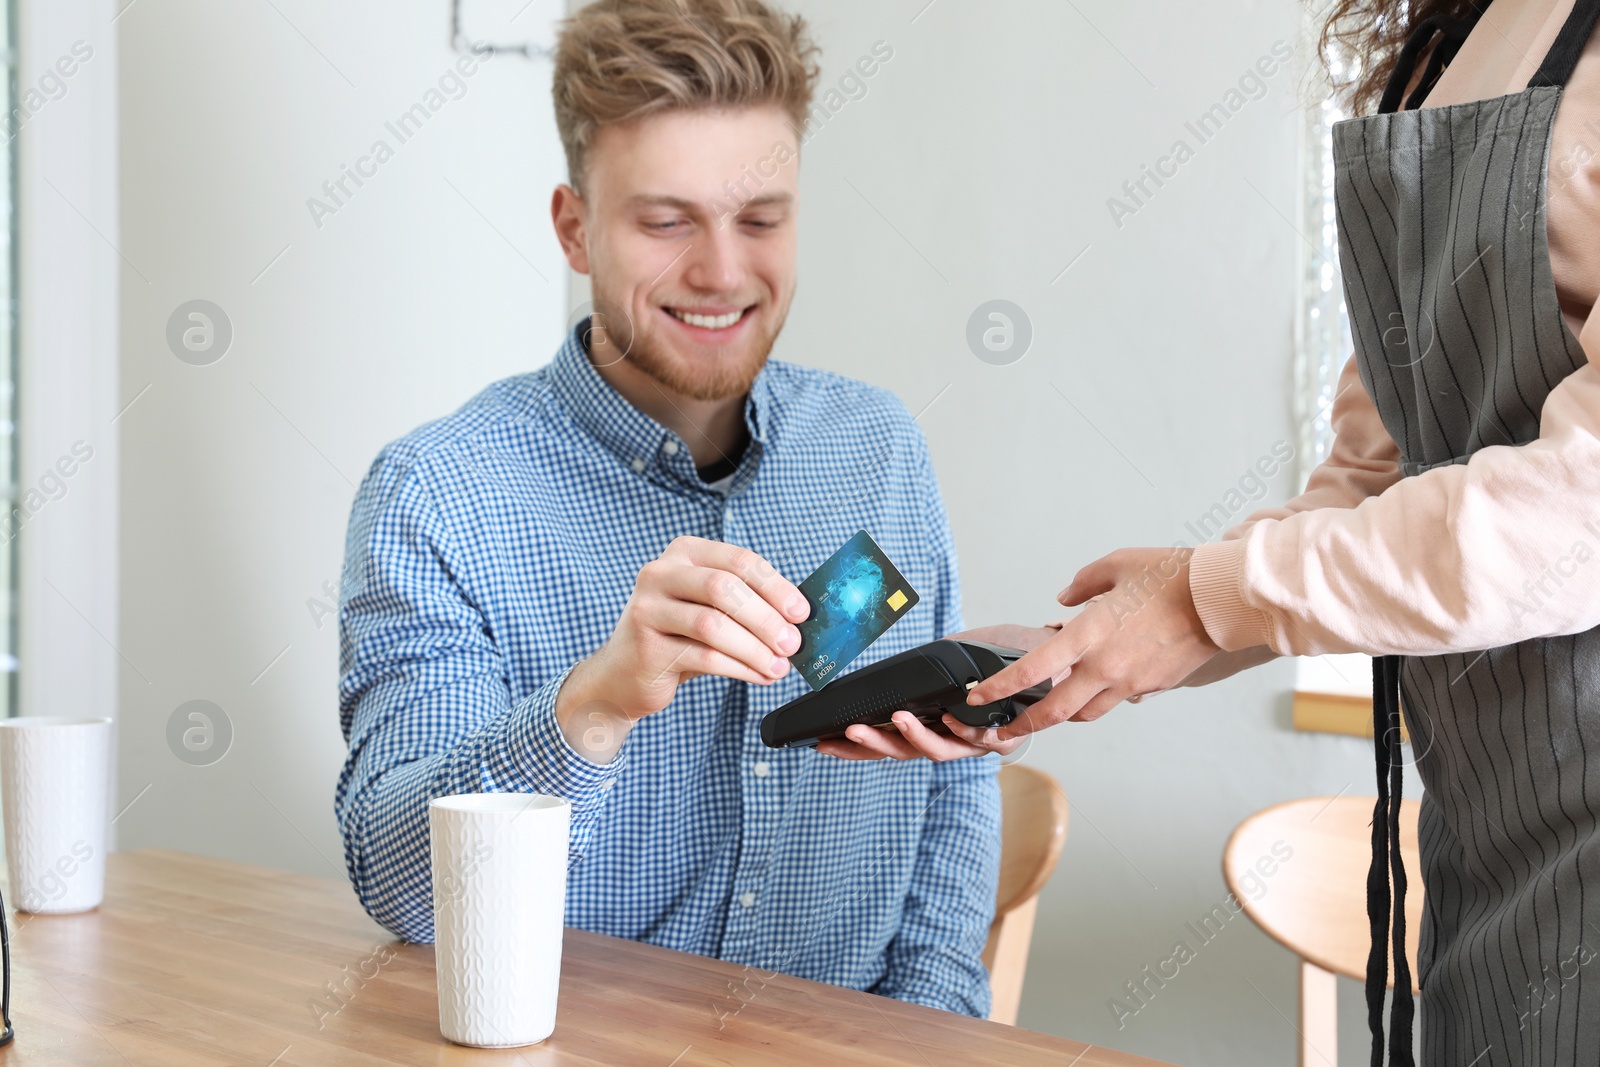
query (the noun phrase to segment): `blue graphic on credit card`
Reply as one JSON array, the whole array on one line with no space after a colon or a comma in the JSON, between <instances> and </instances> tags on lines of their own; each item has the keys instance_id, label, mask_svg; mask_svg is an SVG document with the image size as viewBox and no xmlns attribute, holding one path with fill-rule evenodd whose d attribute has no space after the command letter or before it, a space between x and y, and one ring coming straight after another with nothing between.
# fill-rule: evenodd
<instances>
[{"instance_id":1,"label":"blue graphic on credit card","mask_svg":"<svg viewBox=\"0 0 1600 1067\"><path fill-rule=\"evenodd\" d=\"M867 533L861 530L799 586L811 606L811 615L799 627L803 643L790 659L815 690L829 682L918 601L918 595Z\"/></svg>"}]
</instances>

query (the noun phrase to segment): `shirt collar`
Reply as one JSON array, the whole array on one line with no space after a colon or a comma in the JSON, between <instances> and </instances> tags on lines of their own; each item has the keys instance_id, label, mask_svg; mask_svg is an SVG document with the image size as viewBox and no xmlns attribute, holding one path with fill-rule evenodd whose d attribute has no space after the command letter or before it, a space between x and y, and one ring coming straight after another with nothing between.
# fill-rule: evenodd
<instances>
[{"instance_id":1,"label":"shirt collar","mask_svg":"<svg viewBox=\"0 0 1600 1067\"><path fill-rule=\"evenodd\" d=\"M586 317L569 333L547 369L548 382L554 396L582 429L633 469L660 464L664 457L676 457L682 452L687 463L687 451L679 436L633 406L600 375L589 359L585 342L590 320ZM753 443L761 447L769 443L774 413L774 388L770 364L759 373L745 404L745 420Z\"/></svg>"}]
</instances>

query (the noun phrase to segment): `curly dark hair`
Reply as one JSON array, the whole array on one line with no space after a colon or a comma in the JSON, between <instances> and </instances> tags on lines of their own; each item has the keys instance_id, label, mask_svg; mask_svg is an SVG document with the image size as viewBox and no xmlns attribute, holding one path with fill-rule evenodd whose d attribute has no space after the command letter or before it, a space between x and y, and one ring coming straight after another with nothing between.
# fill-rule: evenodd
<instances>
[{"instance_id":1,"label":"curly dark hair","mask_svg":"<svg viewBox=\"0 0 1600 1067\"><path fill-rule=\"evenodd\" d=\"M1400 52L1415 27L1431 17L1442 15L1464 20L1487 8L1488 0L1333 0L1318 41L1318 53L1330 73L1334 90L1348 102L1354 115L1375 111ZM1358 64L1335 73L1335 53L1360 59Z\"/></svg>"}]
</instances>

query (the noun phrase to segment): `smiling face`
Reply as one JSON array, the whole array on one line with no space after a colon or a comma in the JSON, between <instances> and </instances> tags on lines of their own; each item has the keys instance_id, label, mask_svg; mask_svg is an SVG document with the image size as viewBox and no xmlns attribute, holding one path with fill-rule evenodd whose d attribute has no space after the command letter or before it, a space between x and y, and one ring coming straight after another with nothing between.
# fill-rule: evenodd
<instances>
[{"instance_id":1,"label":"smiling face","mask_svg":"<svg viewBox=\"0 0 1600 1067\"><path fill-rule=\"evenodd\" d=\"M795 291L798 152L794 130L785 113L774 106L735 110L670 111L625 125L601 127L589 148L582 197L563 185L553 206L558 234L573 270L590 275L597 318L590 336L591 359L610 376L642 375L684 397L709 402L747 394L784 324Z\"/></svg>"}]
</instances>

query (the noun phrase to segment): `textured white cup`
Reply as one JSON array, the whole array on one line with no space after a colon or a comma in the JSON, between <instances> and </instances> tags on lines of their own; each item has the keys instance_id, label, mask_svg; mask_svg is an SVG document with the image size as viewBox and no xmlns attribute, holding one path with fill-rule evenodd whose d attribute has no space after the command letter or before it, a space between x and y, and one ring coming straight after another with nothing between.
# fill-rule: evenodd
<instances>
[{"instance_id":1,"label":"textured white cup","mask_svg":"<svg viewBox=\"0 0 1600 1067\"><path fill-rule=\"evenodd\" d=\"M429 812L440 1029L444 1038L462 1045L495 1048L523 1046L543 1041L554 1031L559 982L567 872L570 806L564 799L534 794L486 793L433 799Z\"/></svg>"},{"instance_id":2,"label":"textured white cup","mask_svg":"<svg viewBox=\"0 0 1600 1067\"><path fill-rule=\"evenodd\" d=\"M5 841L12 903L20 910L38 913L68 913L92 910L103 901L113 726L111 718L62 718L25 716L0 720L0 801L3 805Z\"/></svg>"}]
</instances>

